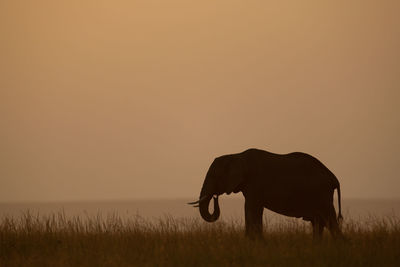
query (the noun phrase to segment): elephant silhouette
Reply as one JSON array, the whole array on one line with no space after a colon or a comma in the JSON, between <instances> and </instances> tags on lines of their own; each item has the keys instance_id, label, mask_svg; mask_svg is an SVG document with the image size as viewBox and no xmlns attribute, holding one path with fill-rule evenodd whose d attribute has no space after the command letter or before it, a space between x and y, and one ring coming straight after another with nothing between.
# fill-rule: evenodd
<instances>
[{"instance_id":1,"label":"elephant silhouette","mask_svg":"<svg viewBox=\"0 0 400 267\"><path fill-rule=\"evenodd\" d=\"M212 163L206 175L198 201L187 203L199 208L201 217L208 222L214 222L219 218L220 212L218 201L218 195L242 192L245 199L245 228L247 237L254 238L262 237L262 223L263 209L265 208L284 215L303 219L312 223L314 239L320 239L325 226L335 238L343 236L338 223L342 218L341 211L341 200L340 185L338 179L327 167L314 157L305 153L297 152L286 154L277 154L257 149L249 149L244 152L217 157ZM337 188L339 213L337 218L333 202L333 193ZM212 198L214 202L214 210L212 215L209 211L209 204Z\"/></svg>"}]
</instances>

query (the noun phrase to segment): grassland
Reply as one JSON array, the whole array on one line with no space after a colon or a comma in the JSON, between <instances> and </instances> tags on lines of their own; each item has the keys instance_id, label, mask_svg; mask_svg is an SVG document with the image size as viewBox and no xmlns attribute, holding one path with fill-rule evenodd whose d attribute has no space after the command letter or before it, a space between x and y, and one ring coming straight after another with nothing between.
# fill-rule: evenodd
<instances>
[{"instance_id":1,"label":"grassland","mask_svg":"<svg viewBox=\"0 0 400 267\"><path fill-rule=\"evenodd\" d=\"M4 217L0 219L0 266L400 266L400 221L397 217L383 219L373 218L365 222L345 221L342 227L349 242L334 241L327 232L321 242L313 242L309 226L301 223L284 222L274 227L267 227L264 233L266 242L248 240L244 237L243 226L236 222L207 224L199 219L175 219L168 217L150 222L138 217L123 220L115 215L111 216L79 217L68 218L62 213L45 216L32 215L28 212L17 219Z\"/></svg>"}]
</instances>

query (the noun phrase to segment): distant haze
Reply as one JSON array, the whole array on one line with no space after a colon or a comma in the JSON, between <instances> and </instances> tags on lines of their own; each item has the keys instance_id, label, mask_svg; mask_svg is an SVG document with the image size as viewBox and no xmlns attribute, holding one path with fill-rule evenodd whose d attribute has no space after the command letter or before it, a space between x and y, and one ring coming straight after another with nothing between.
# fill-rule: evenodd
<instances>
[{"instance_id":1,"label":"distant haze","mask_svg":"<svg viewBox=\"0 0 400 267\"><path fill-rule=\"evenodd\" d=\"M320 159L340 179L343 197L400 197L400 15L400 1L247 1L125 0L23 1L5 0L0 2L0 202L19 201L48 201L153 198L198 197L204 177L212 160L219 155L239 152L254 147L277 153L304 151Z\"/></svg>"}]
</instances>

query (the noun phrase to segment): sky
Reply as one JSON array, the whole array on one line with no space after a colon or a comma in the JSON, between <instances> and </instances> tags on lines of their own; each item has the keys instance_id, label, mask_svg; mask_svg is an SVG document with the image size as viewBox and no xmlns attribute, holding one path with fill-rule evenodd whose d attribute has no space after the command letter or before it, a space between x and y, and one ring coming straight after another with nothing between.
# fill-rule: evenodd
<instances>
[{"instance_id":1,"label":"sky","mask_svg":"<svg viewBox=\"0 0 400 267\"><path fill-rule=\"evenodd\" d=\"M0 202L107 200L147 198L197 198L207 170L214 158L221 155L240 152L253 147L281 154L297 151L306 152L318 158L339 178L343 198L392 198L400 196L399 158L400 144L400 2L395 0L333 1L205 0L201 1L173 0L56 0L1 0L0 5Z\"/></svg>"}]
</instances>

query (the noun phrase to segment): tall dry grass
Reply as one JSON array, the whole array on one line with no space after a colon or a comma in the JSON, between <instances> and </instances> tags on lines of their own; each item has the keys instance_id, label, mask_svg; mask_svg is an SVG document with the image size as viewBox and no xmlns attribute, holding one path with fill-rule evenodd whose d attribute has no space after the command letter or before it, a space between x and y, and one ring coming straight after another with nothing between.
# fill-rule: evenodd
<instances>
[{"instance_id":1,"label":"tall dry grass","mask_svg":"<svg viewBox=\"0 0 400 267\"><path fill-rule=\"evenodd\" d=\"M243 225L237 222L220 222L209 224L197 219L176 219L167 216L156 221L148 221L138 216L123 220L118 215L67 218L63 212L42 217L28 212L18 218L3 217L0 221L0 266L400 266L400 221L397 217L385 218L371 218L361 223L354 221L345 221L342 227L345 235L350 240L346 242L333 240L327 232L321 242L313 242L310 227L303 223L298 223L294 220L283 221L274 227L268 226L264 233L265 242L248 240L244 237Z\"/></svg>"}]
</instances>

